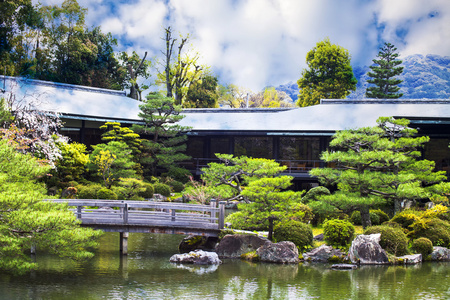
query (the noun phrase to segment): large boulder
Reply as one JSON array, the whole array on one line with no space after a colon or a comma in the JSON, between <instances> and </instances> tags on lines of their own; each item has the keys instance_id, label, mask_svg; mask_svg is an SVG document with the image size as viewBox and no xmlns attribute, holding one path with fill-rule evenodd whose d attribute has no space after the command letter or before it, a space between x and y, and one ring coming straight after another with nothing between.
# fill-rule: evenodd
<instances>
[{"instance_id":1,"label":"large boulder","mask_svg":"<svg viewBox=\"0 0 450 300\"><path fill-rule=\"evenodd\" d=\"M180 243L178 248L180 253L188 253L195 250L214 251L218 239L215 237L211 237L194 235L190 235L187 237L183 238L183 239Z\"/></svg>"},{"instance_id":2,"label":"large boulder","mask_svg":"<svg viewBox=\"0 0 450 300\"><path fill-rule=\"evenodd\" d=\"M386 251L381 247L379 243L381 235L380 232L376 234L364 235L360 235L356 237L353 241L348 253L350 261L353 263L364 264L374 264L376 265L389 264L389 260Z\"/></svg>"},{"instance_id":3,"label":"large boulder","mask_svg":"<svg viewBox=\"0 0 450 300\"><path fill-rule=\"evenodd\" d=\"M173 255L170 259L170 262L177 263L195 264L200 265L211 265L220 264L222 263L219 258L217 254L214 252L208 252L201 250L195 250L197 251L192 251L188 253L181 254L177 254Z\"/></svg>"},{"instance_id":4,"label":"large boulder","mask_svg":"<svg viewBox=\"0 0 450 300\"><path fill-rule=\"evenodd\" d=\"M319 247L314 249L307 253L303 253L303 258L305 261L316 262L327 262L334 259L334 258L343 259L344 255L344 254L341 250L337 249L334 249L332 246L322 245Z\"/></svg>"},{"instance_id":5,"label":"large boulder","mask_svg":"<svg viewBox=\"0 0 450 300\"><path fill-rule=\"evenodd\" d=\"M242 254L252 251L256 251L260 247L265 244L268 240L265 238L253 235L248 235L237 234L233 235L226 235L219 243L216 248L216 252L220 258L240 258Z\"/></svg>"},{"instance_id":6,"label":"large boulder","mask_svg":"<svg viewBox=\"0 0 450 300\"><path fill-rule=\"evenodd\" d=\"M450 261L450 249L444 247L440 247L436 246L437 247L433 247L433 251L430 256L432 261Z\"/></svg>"},{"instance_id":7,"label":"large boulder","mask_svg":"<svg viewBox=\"0 0 450 300\"><path fill-rule=\"evenodd\" d=\"M294 243L289 241L285 241L277 243L273 243L268 240L264 245L258 248L256 252L262 262L268 262L286 264L299 264L299 255L298 250Z\"/></svg>"}]
</instances>

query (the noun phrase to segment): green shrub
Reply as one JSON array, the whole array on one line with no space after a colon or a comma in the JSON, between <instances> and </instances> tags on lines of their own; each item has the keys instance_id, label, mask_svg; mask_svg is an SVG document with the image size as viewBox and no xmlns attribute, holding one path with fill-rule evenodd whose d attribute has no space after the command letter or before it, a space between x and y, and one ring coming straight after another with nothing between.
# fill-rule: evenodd
<instances>
[{"instance_id":1,"label":"green shrub","mask_svg":"<svg viewBox=\"0 0 450 300\"><path fill-rule=\"evenodd\" d=\"M394 222L395 222L399 224L404 228L408 230L412 230L409 226L413 224L416 219L421 215L421 212L411 209L407 209L398 213L389 221Z\"/></svg>"},{"instance_id":2,"label":"green shrub","mask_svg":"<svg viewBox=\"0 0 450 300\"><path fill-rule=\"evenodd\" d=\"M97 198L100 199L117 200L118 198L117 194L115 193L111 190L107 188L102 188L97 191Z\"/></svg>"},{"instance_id":3,"label":"green shrub","mask_svg":"<svg viewBox=\"0 0 450 300\"><path fill-rule=\"evenodd\" d=\"M192 177L192 173L188 170L184 168L178 167L171 167L167 174L167 177L169 177L176 181L180 182L184 184L188 182L190 177Z\"/></svg>"},{"instance_id":4,"label":"green shrub","mask_svg":"<svg viewBox=\"0 0 450 300\"><path fill-rule=\"evenodd\" d=\"M169 197L171 193L171 189L169 185L162 183L157 183L155 184L154 185L154 193L164 195L162 196Z\"/></svg>"},{"instance_id":5,"label":"green shrub","mask_svg":"<svg viewBox=\"0 0 450 300\"><path fill-rule=\"evenodd\" d=\"M277 242L286 241L290 241L294 243L298 247L300 251L303 251L311 246L313 241L313 233L311 227L308 225L299 221L293 220L284 220L277 223L274 228L274 238Z\"/></svg>"},{"instance_id":6,"label":"green shrub","mask_svg":"<svg viewBox=\"0 0 450 300\"><path fill-rule=\"evenodd\" d=\"M312 209L307 205L300 203L294 203L290 208L288 215L286 215L286 218L302 222L307 224L311 222L313 220L314 216Z\"/></svg>"},{"instance_id":7,"label":"green shrub","mask_svg":"<svg viewBox=\"0 0 450 300\"><path fill-rule=\"evenodd\" d=\"M378 226L372 226L368 228L364 231L364 234L370 234L381 233L380 246L388 252L398 256L406 255L408 251L407 252L408 243L408 239L406 235L400 228L396 228L384 225L380 225Z\"/></svg>"},{"instance_id":8,"label":"green shrub","mask_svg":"<svg viewBox=\"0 0 450 300\"><path fill-rule=\"evenodd\" d=\"M381 210L377 209L379 210L370 210L369 215L370 213L370 218L372 225L379 225L383 223L384 222L389 221L389 216ZM354 225L362 225L361 216L360 211L355 210L351 215L350 220Z\"/></svg>"},{"instance_id":9,"label":"green shrub","mask_svg":"<svg viewBox=\"0 0 450 300\"><path fill-rule=\"evenodd\" d=\"M302 202L304 203L308 203L311 201L315 201L319 199L317 198L323 195L330 195L330 191L325 187L321 186L317 186L309 190L302 198Z\"/></svg>"},{"instance_id":10,"label":"green shrub","mask_svg":"<svg viewBox=\"0 0 450 300\"><path fill-rule=\"evenodd\" d=\"M355 234L355 229L352 223L346 220L335 219L331 219L326 221L323 226L324 230L323 232L325 241L328 243L326 244L333 246L333 247L346 248L353 239Z\"/></svg>"},{"instance_id":11,"label":"green shrub","mask_svg":"<svg viewBox=\"0 0 450 300\"><path fill-rule=\"evenodd\" d=\"M138 195L146 199L154 198L153 197L155 191L153 185L149 183L145 183L144 188L145 186L145 190L138 193Z\"/></svg>"},{"instance_id":12,"label":"green shrub","mask_svg":"<svg viewBox=\"0 0 450 300\"><path fill-rule=\"evenodd\" d=\"M379 220L378 224L376 225L379 225L385 222L389 221L390 218L389 217L385 212L379 209L375 210L370 210L370 213L376 214L378 216ZM372 219L372 214L371 217Z\"/></svg>"},{"instance_id":13,"label":"green shrub","mask_svg":"<svg viewBox=\"0 0 450 300\"><path fill-rule=\"evenodd\" d=\"M412 245L412 249L417 253L420 253L425 259L425 257L433 252L433 243L427 238L422 237L413 241Z\"/></svg>"},{"instance_id":14,"label":"green shrub","mask_svg":"<svg viewBox=\"0 0 450 300\"><path fill-rule=\"evenodd\" d=\"M175 193L179 193L183 191L184 189L184 184L181 182L177 181L173 180L175 181L170 182L170 185Z\"/></svg>"},{"instance_id":15,"label":"green shrub","mask_svg":"<svg viewBox=\"0 0 450 300\"><path fill-rule=\"evenodd\" d=\"M423 222L418 224L414 227L414 231L409 234L415 238L424 237L429 239L435 246L439 246L448 247L450 246L450 223L437 218L433 218L431 219L427 219Z\"/></svg>"},{"instance_id":16,"label":"green shrub","mask_svg":"<svg viewBox=\"0 0 450 300\"><path fill-rule=\"evenodd\" d=\"M101 189L102 187L101 185L97 184L92 184L90 185L80 185L76 186L77 190L77 198L80 199L98 199L97 196L97 191Z\"/></svg>"},{"instance_id":17,"label":"green shrub","mask_svg":"<svg viewBox=\"0 0 450 300\"><path fill-rule=\"evenodd\" d=\"M250 231L256 230L260 231L264 230L268 230L269 224L267 218L258 219L253 215L249 216L240 211L235 212L229 215L225 218L225 222L231 224L231 228L235 229L244 230L252 230Z\"/></svg>"}]
</instances>

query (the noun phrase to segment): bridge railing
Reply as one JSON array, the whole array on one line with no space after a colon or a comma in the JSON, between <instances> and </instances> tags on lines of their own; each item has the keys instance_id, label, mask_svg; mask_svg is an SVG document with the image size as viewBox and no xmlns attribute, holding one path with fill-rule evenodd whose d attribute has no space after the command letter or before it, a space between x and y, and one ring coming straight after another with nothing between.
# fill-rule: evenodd
<instances>
[{"instance_id":1,"label":"bridge railing","mask_svg":"<svg viewBox=\"0 0 450 300\"><path fill-rule=\"evenodd\" d=\"M224 229L225 207L225 202L220 201L217 206L217 200L211 200L210 205L203 205L167 202L136 201L114 200L80 199L51 199L50 201L61 203L67 203L78 219L84 224L110 224L133 225L150 225L159 226L196 228L215 229Z\"/></svg>"}]
</instances>

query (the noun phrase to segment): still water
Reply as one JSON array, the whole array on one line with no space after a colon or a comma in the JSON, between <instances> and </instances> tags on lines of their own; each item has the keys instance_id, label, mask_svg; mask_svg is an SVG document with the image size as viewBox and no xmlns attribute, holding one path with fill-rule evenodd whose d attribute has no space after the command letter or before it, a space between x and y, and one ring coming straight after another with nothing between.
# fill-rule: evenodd
<instances>
[{"instance_id":1,"label":"still water","mask_svg":"<svg viewBox=\"0 0 450 300\"><path fill-rule=\"evenodd\" d=\"M330 270L328 265L317 264L311 265L294 265L255 264L237 260L225 260L221 266L185 266L168 263L171 255L177 253L177 247L182 235L129 234L129 257L121 258L119 254L119 233L106 233L101 240L101 246L94 259L84 263L77 263L39 252L36 259L41 269L25 276L13 276L0 273L0 299L191 299L382 299L450 299L450 263L425 263L419 266L364 267L350 271L338 271Z\"/></svg>"}]
</instances>

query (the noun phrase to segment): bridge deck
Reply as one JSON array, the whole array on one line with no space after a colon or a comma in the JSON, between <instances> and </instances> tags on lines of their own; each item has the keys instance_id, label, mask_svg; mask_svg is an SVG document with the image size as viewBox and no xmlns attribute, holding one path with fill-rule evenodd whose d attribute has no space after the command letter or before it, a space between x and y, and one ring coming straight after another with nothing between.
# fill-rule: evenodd
<instances>
[{"instance_id":1,"label":"bridge deck","mask_svg":"<svg viewBox=\"0 0 450 300\"><path fill-rule=\"evenodd\" d=\"M220 202L218 208L216 201L212 200L210 205L199 205L179 203L163 202L137 201L107 200L71 199L59 199L51 201L67 203L71 209L82 223L81 225L106 231L123 232L142 232L176 234L190 234L212 236L217 236L220 230L224 225L224 202Z\"/></svg>"}]
</instances>

